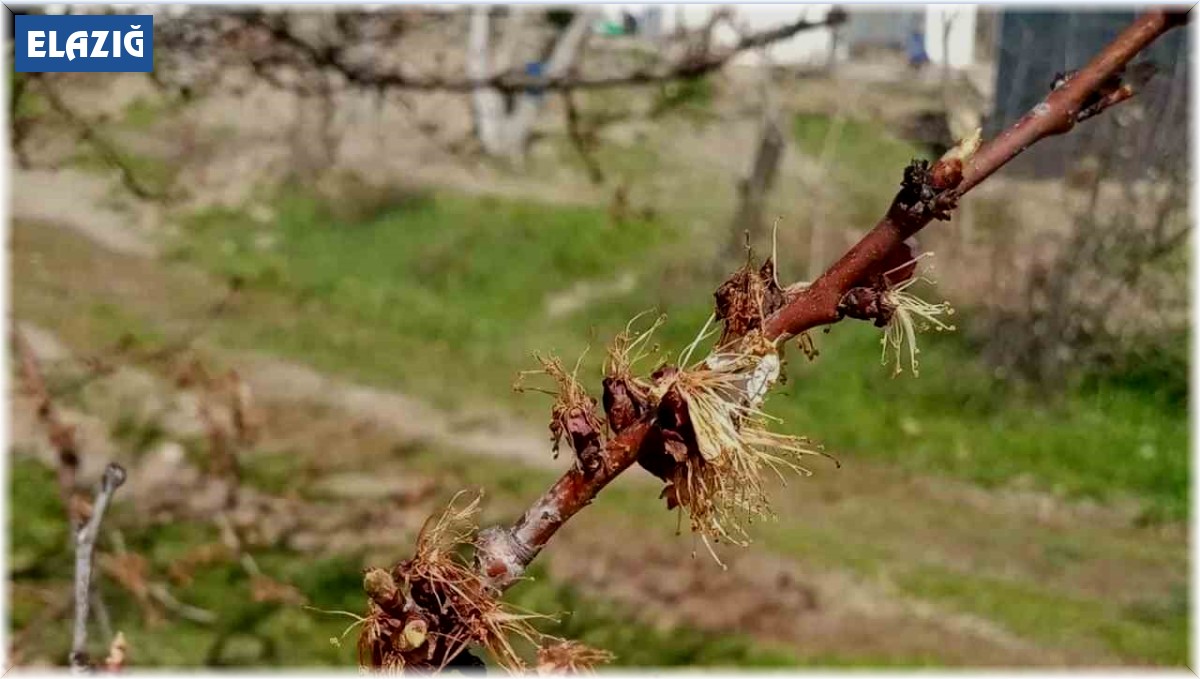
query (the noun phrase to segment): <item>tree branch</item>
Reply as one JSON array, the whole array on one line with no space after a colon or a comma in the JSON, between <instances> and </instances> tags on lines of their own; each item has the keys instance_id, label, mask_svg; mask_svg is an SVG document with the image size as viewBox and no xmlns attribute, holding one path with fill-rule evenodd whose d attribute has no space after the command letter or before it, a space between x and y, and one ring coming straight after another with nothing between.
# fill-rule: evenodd
<instances>
[{"instance_id":1,"label":"tree branch","mask_svg":"<svg viewBox=\"0 0 1200 679\"><path fill-rule=\"evenodd\" d=\"M603 184L605 177L603 170L592 152L595 144L595 130L590 130L585 132L573 93L569 90L563 90L562 95L567 136L572 145L575 149L584 165L590 181L594 184Z\"/></svg>"},{"instance_id":2,"label":"tree branch","mask_svg":"<svg viewBox=\"0 0 1200 679\"><path fill-rule=\"evenodd\" d=\"M906 181L883 219L820 277L765 322L767 337L794 336L813 328L840 320L837 308L843 296L886 259L891 251L934 219L946 219L959 198L1037 141L1070 131L1078 121L1132 96L1132 85L1120 82L1121 73L1130 60L1165 32L1186 22L1187 13L1155 9L1138 18L1084 67L1004 132L975 151L965 163L960 158L946 157L912 177L906 172Z\"/></svg>"},{"instance_id":3,"label":"tree branch","mask_svg":"<svg viewBox=\"0 0 1200 679\"><path fill-rule=\"evenodd\" d=\"M72 673L82 673L88 671L89 665L87 650L87 626L91 593L91 581L94 549L103 516L114 493L125 482L126 472L122 467L112 462L107 467L97 490L90 518L75 533L75 546L76 556L74 593L75 611L72 648L68 659Z\"/></svg>"},{"instance_id":4,"label":"tree branch","mask_svg":"<svg viewBox=\"0 0 1200 679\"><path fill-rule=\"evenodd\" d=\"M1102 101L1102 108L1128 98L1132 91L1115 100L1111 92L1130 88L1118 80L1126 64L1163 33L1186 22L1187 14L1155 9L1138 18L1092 61L1007 130L963 160L950 154L928 168L916 162L905 174L905 181L884 218L818 279L795 295L765 321L763 328L768 339L786 338L841 319L837 308L845 294L888 259L890 252L935 218L946 219L960 197L1037 141L1069 131L1088 107ZM594 499L603 488L637 460L638 453L654 426L649 415L618 431L602 450L603 465L591 475L576 465L562 476L512 527L493 527L480 532L475 556L482 574L499 590L511 585L563 524Z\"/></svg>"},{"instance_id":5,"label":"tree branch","mask_svg":"<svg viewBox=\"0 0 1200 679\"><path fill-rule=\"evenodd\" d=\"M137 197L146 200L159 200L166 197L164 193L145 186L137 176L121 152L100 133L93 124L75 112L60 96L56 88L45 74L36 74L41 89L52 109L65 119L71 126L75 127L81 140L91 145L103 160L118 171L122 184Z\"/></svg>"},{"instance_id":6,"label":"tree branch","mask_svg":"<svg viewBox=\"0 0 1200 679\"><path fill-rule=\"evenodd\" d=\"M348 60L340 48L314 46L296 36L281 22L268 20L267 15L256 13L244 15L248 25L263 28L278 46L282 46L304 59L311 67L332 68L353 84L361 87L460 92L468 93L484 87L506 93L527 91L531 89L546 90L596 89L653 84L666 81L699 77L718 70L740 54L784 40L807 30L840 25L846 18L845 12L835 7L821 20L800 19L778 27L744 35L734 45L719 51L690 51L676 61L639 67L623 73L590 77L564 72L533 76L517 70L507 70L490 74L469 73L467 77L407 74L393 71L380 71L369 65ZM251 65L260 73L273 66L292 66L292 60L277 52L267 51L251 57Z\"/></svg>"}]
</instances>

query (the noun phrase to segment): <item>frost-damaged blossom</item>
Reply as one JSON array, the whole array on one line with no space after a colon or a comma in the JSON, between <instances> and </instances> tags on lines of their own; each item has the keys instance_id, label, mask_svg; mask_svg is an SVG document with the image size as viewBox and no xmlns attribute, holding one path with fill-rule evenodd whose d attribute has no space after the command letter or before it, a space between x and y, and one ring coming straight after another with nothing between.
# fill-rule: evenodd
<instances>
[{"instance_id":1,"label":"frost-damaged blossom","mask_svg":"<svg viewBox=\"0 0 1200 679\"><path fill-rule=\"evenodd\" d=\"M643 418L650 408L650 394L654 384L634 373L634 366L658 350L657 345L650 345L650 339L654 332L665 320L665 316L659 315L647 329L640 331L633 330L634 325L644 312L629 321L624 330L616 335L608 348L604 366L603 391L603 406L611 432L619 432Z\"/></svg>"},{"instance_id":2,"label":"frost-damaged blossom","mask_svg":"<svg viewBox=\"0 0 1200 679\"><path fill-rule=\"evenodd\" d=\"M933 284L931 279L921 276L915 276L895 285L889 285L882 293L882 306L890 315L881 338L881 361L886 365L889 361L889 355L893 362L893 377L902 373L904 361L907 355L910 370L915 377L919 375L918 347L916 340L917 333L932 330L940 332L956 330L955 326L942 319L953 315L954 311L948 302L930 303L909 292L909 288L919 281ZM902 266L907 266L920 260L923 255Z\"/></svg>"},{"instance_id":3,"label":"frost-damaged blossom","mask_svg":"<svg viewBox=\"0 0 1200 679\"><path fill-rule=\"evenodd\" d=\"M389 571L369 568L364 577L364 588L370 597L368 617L362 619L358 647L360 664L370 668L439 670L453 664L462 664L472 645L485 650L497 665L513 673L529 669L517 649L525 643L539 650L563 644L563 640L541 634L530 621L549 618L515 608L499 600L500 591L488 585L466 554L473 547L477 531L476 519L481 499L457 507L458 494L442 514L429 518L419 533L415 555Z\"/></svg>"},{"instance_id":4,"label":"frost-damaged blossom","mask_svg":"<svg viewBox=\"0 0 1200 679\"><path fill-rule=\"evenodd\" d=\"M691 527L712 551L708 539L728 541L743 546L749 542L745 526L758 517L772 517L764 485L764 474L769 471L785 482L785 470L807 476L812 473L797 462L804 455L824 455L819 446L802 437L773 432L767 427L780 421L765 414L761 408L767 392L779 380L781 364L776 343L756 330L684 370L661 371L653 392L659 404L659 418L663 433L663 452L673 462L664 476L668 486L663 490L669 507L680 506L687 512ZM707 331L708 324L680 359L683 364Z\"/></svg>"},{"instance_id":5,"label":"frost-damaged blossom","mask_svg":"<svg viewBox=\"0 0 1200 679\"><path fill-rule=\"evenodd\" d=\"M779 422L761 410L767 394L782 376L782 362L778 342L767 338L762 329L765 319L783 304L788 292L778 285L773 256L757 267L749 251L746 262L715 292L715 312L674 364L664 363L647 378L632 375L630 356L644 355L649 331L637 335L628 329L614 340L606 367L605 407L615 431L637 418L648 417L654 426L638 452L638 463L667 484L662 491L669 509L681 508L687 514L690 526L712 553L712 541L725 541L744 546L750 541L745 526L756 518L772 517L763 478L770 471L783 482L787 471L808 475L812 474L798 462L804 455L825 455L818 446L803 437L772 432L768 426ZM714 351L700 361L691 360L699 347L719 334Z\"/></svg>"},{"instance_id":6,"label":"frost-damaged blossom","mask_svg":"<svg viewBox=\"0 0 1200 679\"><path fill-rule=\"evenodd\" d=\"M604 421L596 412L597 400L591 397L579 382L577 375L583 356L577 361L573 370L568 372L560 359L555 356L544 357L535 353L534 357L542 366L541 370L522 371L513 387L517 391L533 390L549 394L555 398L551 414L550 429L555 456L557 456L563 437L575 454L577 465L587 473L597 472L602 462L600 450L604 443ZM524 379L531 375L546 375L556 383L557 391L525 386Z\"/></svg>"}]
</instances>

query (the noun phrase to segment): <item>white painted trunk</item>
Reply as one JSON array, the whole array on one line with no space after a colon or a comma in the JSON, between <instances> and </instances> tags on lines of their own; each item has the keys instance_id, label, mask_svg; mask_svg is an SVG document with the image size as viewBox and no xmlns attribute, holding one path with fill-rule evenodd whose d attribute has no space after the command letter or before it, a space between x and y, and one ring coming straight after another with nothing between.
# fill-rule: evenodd
<instances>
[{"instance_id":1,"label":"white painted trunk","mask_svg":"<svg viewBox=\"0 0 1200 679\"><path fill-rule=\"evenodd\" d=\"M519 93L511 113L506 112L504 97L496 88L480 87L472 91L472 104L479 140L486 154L519 161L525 154L532 129L543 106L545 95ZM469 78L482 80L511 70L515 51L525 27L525 13L516 7L493 65L490 56L490 19L487 7L474 7L472 11L468 36L467 70ZM581 10L560 36L543 71L544 77L553 78L567 74L576 63L589 34L594 14L591 10Z\"/></svg>"},{"instance_id":2,"label":"white painted trunk","mask_svg":"<svg viewBox=\"0 0 1200 679\"><path fill-rule=\"evenodd\" d=\"M490 155L502 155L505 149L504 136L505 111L503 97L497 89L486 87L474 88L471 96L477 136L486 153ZM469 26L467 52L467 72L469 78L481 80L488 78L491 74L489 51L490 37L490 27L489 6L477 6L472 9Z\"/></svg>"},{"instance_id":3,"label":"white painted trunk","mask_svg":"<svg viewBox=\"0 0 1200 679\"><path fill-rule=\"evenodd\" d=\"M551 79L566 75L574 66L590 32L593 15L590 10L581 9L559 38L543 71L544 76ZM508 124L508 139L510 156L515 158L523 155L527 146L530 133L545 100L545 94L540 96L522 93L518 98Z\"/></svg>"}]
</instances>

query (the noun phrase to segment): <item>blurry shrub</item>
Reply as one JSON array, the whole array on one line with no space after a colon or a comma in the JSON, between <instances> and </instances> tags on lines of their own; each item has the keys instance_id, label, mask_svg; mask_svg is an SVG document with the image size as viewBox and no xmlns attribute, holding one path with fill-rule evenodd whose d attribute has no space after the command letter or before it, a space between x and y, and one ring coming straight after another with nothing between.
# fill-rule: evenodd
<instances>
[{"instance_id":1,"label":"blurry shrub","mask_svg":"<svg viewBox=\"0 0 1200 679\"><path fill-rule=\"evenodd\" d=\"M544 17L547 23L555 29L560 31L565 30L574 18L575 14L574 10L566 8L552 8L546 10Z\"/></svg>"},{"instance_id":2,"label":"blurry shrub","mask_svg":"<svg viewBox=\"0 0 1200 679\"><path fill-rule=\"evenodd\" d=\"M1113 383L1162 396L1175 405L1185 402L1187 391L1187 180L1187 170L1178 167L1169 172L1151 168L1144 177L1133 180L1114 179L1093 167L1087 172L1086 186L1066 190L1082 194L1082 208L1076 210L1065 233L1047 235L1045 251L1033 253L1028 275L1008 284L1009 291L988 301L970 331L983 345L983 355L1001 371L1029 379L1044 389L1056 391L1068 385Z\"/></svg>"},{"instance_id":3,"label":"blurry shrub","mask_svg":"<svg viewBox=\"0 0 1200 679\"><path fill-rule=\"evenodd\" d=\"M1190 357L1187 331L1180 328L1156 336L1147 335L1120 352L1111 352L1100 357L1102 361L1084 372L1085 386L1101 387L1107 384L1160 396L1173 405L1185 405L1188 394L1188 369Z\"/></svg>"},{"instance_id":4,"label":"blurry shrub","mask_svg":"<svg viewBox=\"0 0 1200 679\"><path fill-rule=\"evenodd\" d=\"M997 249L1011 251L999 260L1020 263L1014 254L1030 263L1027 275L995 277L1004 291L990 300L988 317L974 329L985 345L984 355L1002 371L1019 374L1049 391L1081 383L1092 386L1113 383L1163 397L1176 406L1184 402L1187 394L1188 268L1187 248L1189 167L1187 112L1189 78L1186 59L1166 60L1136 99L1081 127L1071 144L1039 149L1014 170L1035 178L1064 174L1056 195L1067 208L1067 224L1029 222L1017 227L1034 227L1042 242L1026 253L1013 252L1002 241L1015 239L1009 229L996 235ZM1039 213L1026 210L1026 222Z\"/></svg>"}]
</instances>

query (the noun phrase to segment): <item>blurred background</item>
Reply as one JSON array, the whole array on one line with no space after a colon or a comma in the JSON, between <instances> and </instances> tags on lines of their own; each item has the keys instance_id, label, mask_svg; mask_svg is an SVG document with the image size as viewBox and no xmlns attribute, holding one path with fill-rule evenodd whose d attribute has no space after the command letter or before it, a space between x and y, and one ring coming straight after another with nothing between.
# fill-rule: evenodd
<instances>
[{"instance_id":1,"label":"blurred background","mask_svg":"<svg viewBox=\"0 0 1200 679\"><path fill-rule=\"evenodd\" d=\"M991 136L1040 100L1058 76L1083 64L1134 17L1133 11L997 7L629 6L274 8L260 12L177 6L121 9L156 14L153 74L10 74L12 312L17 333L44 376L48 395L79 440L81 482L90 486L110 459L130 470L99 541L94 655L122 630L132 666L354 666L354 620L334 611L365 612L360 569L408 558L420 522L462 488L484 490L484 523L513 520L571 462L550 453L547 398L510 389L534 351L559 353L597 390L604 346L634 315L652 308L668 315L656 340L673 357L708 318L714 288L745 260L746 235L760 256L776 248L781 281L812 280L884 213L911 158L934 158L979 127ZM840 460L772 492L778 521L755 524L749 549L719 549L723 571L659 500L656 480L634 467L556 537L508 601L558 618L546 630L613 651L618 665L837 666L1183 665L1187 660L1188 35L1169 33L1145 55L1158 73L1135 99L1027 153L970 194L950 222L935 222L919 238L936 255L927 298L952 302L959 332L923 337L920 377L897 376L880 363L879 329L849 320L813 337L819 356L788 351L787 382L767 403L785 431L810 435ZM10 650L21 665L62 664L68 652L72 550L39 395L13 361L10 484ZM63 6L15 11L113 11Z\"/></svg>"}]
</instances>

